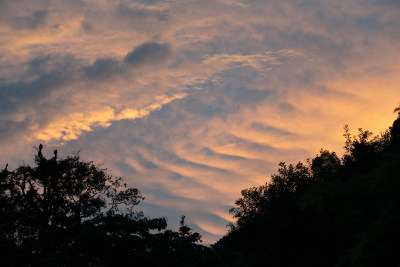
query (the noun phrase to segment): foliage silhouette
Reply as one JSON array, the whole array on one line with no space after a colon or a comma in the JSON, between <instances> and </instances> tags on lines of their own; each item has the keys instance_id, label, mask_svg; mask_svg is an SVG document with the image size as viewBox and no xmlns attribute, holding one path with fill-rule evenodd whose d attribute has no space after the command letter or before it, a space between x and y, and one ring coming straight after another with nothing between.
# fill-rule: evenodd
<instances>
[{"instance_id":1,"label":"foliage silhouette","mask_svg":"<svg viewBox=\"0 0 400 267\"><path fill-rule=\"evenodd\" d=\"M359 129L358 134L352 137L348 125L344 127L345 147L346 152L340 160L336 153L323 150L314 158L295 165L280 163L278 174L272 175L271 180L264 185L243 190L242 195L231 212L236 220L229 233L212 246L217 259L216 265L227 266L400 266L398 252L400 248L400 184L400 109L397 107L398 116L389 130L374 138L371 132Z\"/></svg>"},{"instance_id":2,"label":"foliage silhouette","mask_svg":"<svg viewBox=\"0 0 400 267\"><path fill-rule=\"evenodd\" d=\"M182 217L180 232L166 230L167 223L165 218L150 219L134 209L144 198L137 188L128 187L121 177L113 177L91 162L83 162L78 154L62 159L57 159L57 150L52 158L48 159L43 156L43 146L39 145L34 167L24 165L11 172L6 168L0 172L0 246L3 264L14 266L127 266L136 265L159 266L178 266L177 259L167 257L180 253L183 247L188 254L193 256L200 251L206 251L205 247L194 244L201 241L201 236L197 233L192 233L184 223L184 217ZM164 259L171 264L164 264L157 256L161 242L165 251L171 251ZM181 246L174 245L181 242Z\"/></svg>"}]
</instances>

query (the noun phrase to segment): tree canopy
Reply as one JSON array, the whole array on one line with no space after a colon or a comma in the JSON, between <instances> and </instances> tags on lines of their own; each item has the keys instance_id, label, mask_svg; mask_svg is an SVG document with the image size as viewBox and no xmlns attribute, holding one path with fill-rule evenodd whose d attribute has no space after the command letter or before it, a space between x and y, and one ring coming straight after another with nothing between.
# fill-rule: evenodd
<instances>
[{"instance_id":1,"label":"tree canopy","mask_svg":"<svg viewBox=\"0 0 400 267\"><path fill-rule=\"evenodd\" d=\"M166 230L167 222L165 218L149 218L135 208L144 198L137 188L127 186L121 177L114 177L107 174L105 170L89 162L82 161L78 154L62 159L58 159L56 150L53 157L48 160L43 154L43 146L39 145L34 166L24 165L11 172L6 168L0 172L0 249L2 256L2 262L10 266L27 265L48 266L104 266L127 265L175 266L185 263L176 261L173 255L181 252L182 248L193 257L197 250L204 250L203 246L197 247L197 242L201 242L201 236L197 233L192 233L182 217L180 231ZM159 255L161 249L164 255ZM164 258L165 262L160 261Z\"/></svg>"},{"instance_id":2,"label":"tree canopy","mask_svg":"<svg viewBox=\"0 0 400 267\"><path fill-rule=\"evenodd\" d=\"M289 164L281 163L277 174L272 175L270 181L263 185L243 190L241 198L236 201L236 207L230 210L237 222L232 225L229 233L213 245L214 252L219 255L220 265L247 266L400 266L398 254L400 246L400 164L400 110L396 109L398 117L388 131L374 137L371 132L359 128L357 135L352 136L348 126L344 127L345 147L346 152L341 159L333 152L321 149L320 153L305 163Z\"/></svg>"}]
</instances>

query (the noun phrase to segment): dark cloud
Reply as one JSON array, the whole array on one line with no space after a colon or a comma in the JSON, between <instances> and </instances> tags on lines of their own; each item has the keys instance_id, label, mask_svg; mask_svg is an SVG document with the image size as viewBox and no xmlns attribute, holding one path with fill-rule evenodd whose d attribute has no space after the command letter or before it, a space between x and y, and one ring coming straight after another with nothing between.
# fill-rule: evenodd
<instances>
[{"instance_id":1,"label":"dark cloud","mask_svg":"<svg viewBox=\"0 0 400 267\"><path fill-rule=\"evenodd\" d=\"M54 115L58 113L58 109L63 105L63 101L58 101L57 103L49 102L50 95L53 90L57 90L63 84L68 83L68 78L60 73L53 72L44 74L37 79L30 83L16 83L5 85L0 85L0 120L2 136L28 134L32 125L36 125L42 127L51 121ZM21 122L12 118L18 116L18 114L24 114Z\"/></svg>"},{"instance_id":2,"label":"dark cloud","mask_svg":"<svg viewBox=\"0 0 400 267\"><path fill-rule=\"evenodd\" d=\"M361 32L365 35L372 35L383 34L387 22L380 21L381 17L379 13L369 13L360 15L356 15L346 12L340 13L340 15L332 16L329 12L320 10L316 10L313 15L317 23L324 27L327 31L332 33L334 35L345 32L350 31L354 32L356 34Z\"/></svg>"},{"instance_id":3,"label":"dark cloud","mask_svg":"<svg viewBox=\"0 0 400 267\"><path fill-rule=\"evenodd\" d=\"M45 55L31 59L25 65L20 67L26 70L21 73L19 80L11 82L0 82L0 135L3 140L9 141L12 136L23 136L28 135L32 132L32 128L42 128L52 121L53 118L62 111L68 100L63 98L56 101L52 100L53 93L57 91L63 90L76 80L76 66L77 61L72 55L60 56Z\"/></svg>"},{"instance_id":4,"label":"dark cloud","mask_svg":"<svg viewBox=\"0 0 400 267\"><path fill-rule=\"evenodd\" d=\"M272 126L268 126L261 123L253 122L250 126L250 128L260 132L268 133L280 136L288 136L293 135L293 133L289 131L282 129L277 128Z\"/></svg>"},{"instance_id":5,"label":"dark cloud","mask_svg":"<svg viewBox=\"0 0 400 267\"><path fill-rule=\"evenodd\" d=\"M336 40L327 36L303 31L299 31L290 33L288 32L279 32L279 39L270 43L275 45L275 48L296 49L302 51L306 50L312 52L316 52L330 56L340 59L350 59L352 50L353 47L348 43Z\"/></svg>"},{"instance_id":6,"label":"dark cloud","mask_svg":"<svg viewBox=\"0 0 400 267\"><path fill-rule=\"evenodd\" d=\"M93 24L86 20L85 20L81 22L81 26L83 30L87 33L89 33L93 32L94 29Z\"/></svg>"},{"instance_id":7,"label":"dark cloud","mask_svg":"<svg viewBox=\"0 0 400 267\"><path fill-rule=\"evenodd\" d=\"M111 78L118 74L126 72L126 65L130 66L139 67L149 64L152 65L165 61L170 52L170 48L168 44L147 43L137 47L125 57L123 61L110 58L101 59L97 59L93 64L82 67L83 61L69 54L63 55L42 55L35 57L28 61L20 68L25 69L20 75L21 79L9 83L3 78L0 79L0 110L3 114L10 114L18 109L18 107L27 106L35 107L49 97L52 91L60 89L79 81L81 79L86 79L96 81L103 81Z\"/></svg>"},{"instance_id":8,"label":"dark cloud","mask_svg":"<svg viewBox=\"0 0 400 267\"><path fill-rule=\"evenodd\" d=\"M133 22L138 21L142 21L142 22L150 19L154 19L158 21L166 21L168 18L168 12L166 11L152 10L141 8L133 8L123 4L122 4L117 7L117 14L122 17L122 18L127 19Z\"/></svg>"},{"instance_id":9,"label":"dark cloud","mask_svg":"<svg viewBox=\"0 0 400 267\"><path fill-rule=\"evenodd\" d=\"M124 62L129 65L135 67L140 67L149 64L153 65L158 63L163 62L168 58L171 52L171 48L168 44L150 43L146 43L137 47L132 51L127 54L124 59Z\"/></svg>"},{"instance_id":10,"label":"dark cloud","mask_svg":"<svg viewBox=\"0 0 400 267\"><path fill-rule=\"evenodd\" d=\"M237 87L239 88L232 87L228 87L228 86L223 88L222 93L222 94L228 96L225 98L230 100L229 102L228 100L227 106L231 107L235 104L239 105L248 104L252 103L253 104L259 103L271 96L272 92L273 91L265 90L253 90L249 88L243 87Z\"/></svg>"},{"instance_id":11,"label":"dark cloud","mask_svg":"<svg viewBox=\"0 0 400 267\"><path fill-rule=\"evenodd\" d=\"M128 3L114 4L109 1L110 7L106 8L100 4L86 4L92 8L84 8L84 16L81 22L81 26L85 33L92 34L104 34L104 30L110 30L118 32L122 30L125 30L143 33L146 35L150 34L153 36L160 34L164 31L165 27L169 26L169 19L170 15L168 10L156 9L144 5L140 5L132 3Z\"/></svg>"},{"instance_id":12,"label":"dark cloud","mask_svg":"<svg viewBox=\"0 0 400 267\"><path fill-rule=\"evenodd\" d=\"M65 85L71 82L71 75L68 71L64 72L58 71L52 71L54 72L44 73L40 74L39 77L30 82L17 82L9 84L0 84L1 108L4 111L12 112L15 110L9 110L10 107L22 106L29 105L33 105L32 107L44 102L44 101L49 95L52 91L57 89L61 86Z\"/></svg>"},{"instance_id":13,"label":"dark cloud","mask_svg":"<svg viewBox=\"0 0 400 267\"><path fill-rule=\"evenodd\" d=\"M137 2L147 5L153 5L163 1L164 0L134 0L132 1Z\"/></svg>"},{"instance_id":14,"label":"dark cloud","mask_svg":"<svg viewBox=\"0 0 400 267\"><path fill-rule=\"evenodd\" d=\"M154 196L165 201L175 202L173 201L180 202L182 201L187 202L192 202L194 201L190 198L180 196L172 192L171 191L164 183L157 182L146 185L143 186L144 190L150 195ZM201 186L201 184L196 184L197 186ZM189 180L190 179L186 178L186 177L184 178ZM166 178L169 179L170 177Z\"/></svg>"},{"instance_id":15,"label":"dark cloud","mask_svg":"<svg viewBox=\"0 0 400 267\"><path fill-rule=\"evenodd\" d=\"M281 112L287 113L291 113L295 111L295 107L292 104L288 103L281 103L278 105L278 109L279 108Z\"/></svg>"},{"instance_id":16,"label":"dark cloud","mask_svg":"<svg viewBox=\"0 0 400 267\"><path fill-rule=\"evenodd\" d=\"M218 153L216 152L212 149L208 147L204 147L201 151L203 153L208 157L211 158L216 158L224 160L235 161L240 162L238 161L246 160L246 158L239 156L224 154Z\"/></svg>"},{"instance_id":17,"label":"dark cloud","mask_svg":"<svg viewBox=\"0 0 400 267\"><path fill-rule=\"evenodd\" d=\"M226 71L222 76L221 74L222 80L229 81L230 86L220 86L211 82L202 85L204 88L200 91L193 91L191 94L180 101L180 109L187 112L186 117L194 116L198 119L205 119L205 120L220 116L227 116L238 111L243 107L249 105L253 105L255 106L272 96L273 91L267 90L255 90L244 87L236 87L245 81L252 78L245 75L239 74L238 71ZM186 115L185 114L179 113L174 116L178 116L181 119L188 119L181 117ZM167 113L169 106L163 107ZM246 72L243 68L242 72Z\"/></svg>"},{"instance_id":18,"label":"dark cloud","mask_svg":"<svg viewBox=\"0 0 400 267\"><path fill-rule=\"evenodd\" d=\"M155 65L163 62L167 59L171 52L170 46L168 44L150 43L146 43L136 47L133 51L129 52L122 61L114 59L108 58L102 59L98 59L91 65L87 66L82 69L84 77L90 79L104 79L109 78L117 74L122 73L126 71L126 65L133 67L141 67L147 65Z\"/></svg>"},{"instance_id":19,"label":"dark cloud","mask_svg":"<svg viewBox=\"0 0 400 267\"><path fill-rule=\"evenodd\" d=\"M79 64L81 64L79 59L78 59L73 55L68 53L63 55L61 54L46 54L37 56L31 59L26 63L27 67L26 73L24 76L28 80L32 81L32 77L29 75L33 75L37 78L40 78L40 76L52 73L54 74L57 73L62 76L71 75L77 70Z\"/></svg>"},{"instance_id":20,"label":"dark cloud","mask_svg":"<svg viewBox=\"0 0 400 267\"><path fill-rule=\"evenodd\" d=\"M162 32L163 29L167 26L169 18L169 14L168 10L158 10L143 8L135 7L131 7L125 4L121 4L117 6L116 13L117 18L121 21L119 26L124 25L135 31L147 33L152 32L153 34Z\"/></svg>"},{"instance_id":21,"label":"dark cloud","mask_svg":"<svg viewBox=\"0 0 400 267\"><path fill-rule=\"evenodd\" d=\"M108 78L114 75L123 71L123 64L119 61L112 59L107 58L109 59L97 59L93 64L83 68L83 72L85 77L91 79L103 79Z\"/></svg>"},{"instance_id":22,"label":"dark cloud","mask_svg":"<svg viewBox=\"0 0 400 267\"><path fill-rule=\"evenodd\" d=\"M224 174L226 175L230 173L228 170L221 168L214 167L190 161L180 157L177 155L173 153L165 151L158 153L158 156L159 160L165 162L175 164L181 166L192 168L199 170L207 170L215 172L217 174Z\"/></svg>"},{"instance_id":23,"label":"dark cloud","mask_svg":"<svg viewBox=\"0 0 400 267\"><path fill-rule=\"evenodd\" d=\"M42 56L39 56L32 59L28 62L28 63L30 70L34 70L35 72L39 72L41 71L48 66L51 59L52 58L51 55L46 55Z\"/></svg>"},{"instance_id":24,"label":"dark cloud","mask_svg":"<svg viewBox=\"0 0 400 267\"><path fill-rule=\"evenodd\" d=\"M374 3L378 5L385 5L395 7L400 7L400 1L396 0L374 0Z\"/></svg>"},{"instance_id":25,"label":"dark cloud","mask_svg":"<svg viewBox=\"0 0 400 267\"><path fill-rule=\"evenodd\" d=\"M9 8L8 9L9 3L11 1L7 0L0 0L0 22L2 22L6 20L7 19L7 15L10 15Z\"/></svg>"},{"instance_id":26,"label":"dark cloud","mask_svg":"<svg viewBox=\"0 0 400 267\"><path fill-rule=\"evenodd\" d=\"M153 169L159 167L156 164L150 161L143 157L141 153L136 152L135 154L136 156L137 161L139 164L147 169Z\"/></svg>"},{"instance_id":27,"label":"dark cloud","mask_svg":"<svg viewBox=\"0 0 400 267\"><path fill-rule=\"evenodd\" d=\"M48 14L46 10L37 10L30 15L28 16L14 17L11 23L12 26L16 29L31 29L31 30L35 29L44 22Z\"/></svg>"},{"instance_id":28,"label":"dark cloud","mask_svg":"<svg viewBox=\"0 0 400 267\"><path fill-rule=\"evenodd\" d=\"M380 21L377 15L373 14L375 15L370 15L356 18L355 21L355 25L357 28L366 32L370 32L372 34L376 34L376 32L384 30L384 26Z\"/></svg>"},{"instance_id":29,"label":"dark cloud","mask_svg":"<svg viewBox=\"0 0 400 267\"><path fill-rule=\"evenodd\" d=\"M201 117L210 118L217 115L221 113L222 109L221 105L214 99L210 99L210 101L199 99L197 98L199 97L194 94L189 96L182 101L185 105L185 111L190 112L188 113L196 114L197 117Z\"/></svg>"},{"instance_id":30,"label":"dark cloud","mask_svg":"<svg viewBox=\"0 0 400 267\"><path fill-rule=\"evenodd\" d=\"M135 168L128 164L124 162L119 162L115 165L117 165L119 171L124 173L128 173L132 175L137 174L138 172Z\"/></svg>"},{"instance_id":31,"label":"dark cloud","mask_svg":"<svg viewBox=\"0 0 400 267\"><path fill-rule=\"evenodd\" d=\"M28 122L25 120L21 122L16 122L9 120L1 120L0 129L0 139L4 140L8 139L7 140L13 139L13 137L15 134L26 130Z\"/></svg>"}]
</instances>

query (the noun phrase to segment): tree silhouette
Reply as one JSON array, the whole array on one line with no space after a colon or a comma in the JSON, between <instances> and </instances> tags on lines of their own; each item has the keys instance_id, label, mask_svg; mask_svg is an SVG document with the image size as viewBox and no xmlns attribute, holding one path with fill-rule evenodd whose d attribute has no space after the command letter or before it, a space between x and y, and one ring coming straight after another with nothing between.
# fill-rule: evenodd
<instances>
[{"instance_id":1,"label":"tree silhouette","mask_svg":"<svg viewBox=\"0 0 400 267\"><path fill-rule=\"evenodd\" d=\"M395 108L393 112L396 113L396 112L400 112L400 104L399 106Z\"/></svg>"},{"instance_id":2,"label":"tree silhouette","mask_svg":"<svg viewBox=\"0 0 400 267\"><path fill-rule=\"evenodd\" d=\"M78 154L59 160L55 149L53 158L47 159L43 154L43 146L39 144L34 167L23 165L12 171L8 171L7 166L0 173L0 246L3 263L14 266L110 266L135 264L139 265L162 266L159 260L153 257L157 252L157 245L163 241L167 247L174 243L173 236L183 237L188 245L200 241L200 234L190 233L182 221L179 233L169 230L165 231L167 224L165 218L150 219L141 212L134 209L144 197L137 188L127 186L121 177L114 177L107 174L105 170L89 162L82 161Z\"/></svg>"},{"instance_id":3,"label":"tree silhouette","mask_svg":"<svg viewBox=\"0 0 400 267\"><path fill-rule=\"evenodd\" d=\"M212 246L220 266L400 266L400 261L398 257L400 232L400 137L400 108L395 108L399 115L391 127L380 135L373 138L373 134L360 128L357 135L352 136L346 124L344 131L346 152L340 160L335 153L323 150L306 164L287 165L282 162L277 174L271 176L271 180L264 185L243 190L242 196L231 211L236 221L229 233Z\"/></svg>"}]
</instances>

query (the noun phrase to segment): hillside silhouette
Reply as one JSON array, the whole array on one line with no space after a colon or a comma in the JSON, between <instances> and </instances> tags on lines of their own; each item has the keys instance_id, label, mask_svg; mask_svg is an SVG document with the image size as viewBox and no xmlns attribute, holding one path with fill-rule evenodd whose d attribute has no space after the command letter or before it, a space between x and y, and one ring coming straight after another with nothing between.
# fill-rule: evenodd
<instances>
[{"instance_id":1,"label":"hillside silhouette","mask_svg":"<svg viewBox=\"0 0 400 267\"><path fill-rule=\"evenodd\" d=\"M53 157L48 159L43 154L43 145L38 146L34 166L23 165L12 171L5 167L0 173L0 254L3 265L10 266L400 266L400 260L398 256L400 235L400 108L396 108L397 118L389 129L377 136L367 130L359 129L357 134L353 137L348 126L344 127L345 153L340 159L335 152L322 149L314 158L295 164L280 163L278 173L272 175L270 180L263 185L243 190L241 197L230 211L236 221L229 225L229 232L222 238L210 247L200 246L201 236L185 225L185 216L181 217L179 231L168 230L165 218L149 218L135 208L144 198L137 188L128 187L120 177L113 177L92 162L83 162L77 154L60 160L55 150Z\"/></svg>"}]
</instances>

